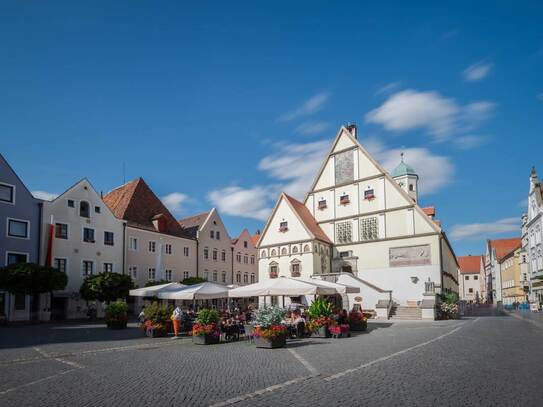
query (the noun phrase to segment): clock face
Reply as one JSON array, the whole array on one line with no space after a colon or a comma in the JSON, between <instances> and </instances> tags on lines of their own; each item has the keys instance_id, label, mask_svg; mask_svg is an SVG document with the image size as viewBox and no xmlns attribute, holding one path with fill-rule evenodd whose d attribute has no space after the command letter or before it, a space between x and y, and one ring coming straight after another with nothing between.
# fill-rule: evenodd
<instances>
[{"instance_id":1,"label":"clock face","mask_svg":"<svg viewBox=\"0 0 543 407\"><path fill-rule=\"evenodd\" d=\"M335 156L335 183L339 184L347 182L350 182L354 180L354 170L353 151L346 151Z\"/></svg>"}]
</instances>

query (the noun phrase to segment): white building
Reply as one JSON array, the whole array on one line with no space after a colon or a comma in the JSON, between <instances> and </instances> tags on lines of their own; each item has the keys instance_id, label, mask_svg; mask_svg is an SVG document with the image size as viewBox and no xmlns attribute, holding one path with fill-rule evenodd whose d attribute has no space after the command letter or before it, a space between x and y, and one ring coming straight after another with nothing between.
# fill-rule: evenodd
<instances>
[{"instance_id":1,"label":"white building","mask_svg":"<svg viewBox=\"0 0 543 407\"><path fill-rule=\"evenodd\" d=\"M479 255L475 256L460 256L457 258L460 266L459 273L460 271L459 280L459 299L469 302L476 302L484 300L481 293L481 282L480 280L482 256Z\"/></svg>"},{"instance_id":2,"label":"white building","mask_svg":"<svg viewBox=\"0 0 543 407\"><path fill-rule=\"evenodd\" d=\"M87 310L86 302L80 298L79 290L85 277L105 271L123 273L124 232L125 222L116 218L87 179L83 179L62 194L50 202L44 202L41 247L41 263L46 264L50 261L52 266L68 274L68 284L62 292L55 292L51 301L51 319L80 318L85 318ZM50 224L54 225L54 234L47 233Z\"/></svg>"},{"instance_id":3,"label":"white building","mask_svg":"<svg viewBox=\"0 0 543 407\"><path fill-rule=\"evenodd\" d=\"M432 207L425 212L418 204L418 175L403 160L390 176L358 142L355 125L340 129L303 203L281 193L258 243L259 255L259 278L264 279L282 275L319 276L360 286L362 292L344 299L343 307L357 305L365 309L375 309L380 316L387 317L405 311L412 316L434 318L436 293L458 291L458 265L452 249L439 223L433 219L435 212ZM298 298L293 300L312 301Z\"/></svg>"}]
</instances>

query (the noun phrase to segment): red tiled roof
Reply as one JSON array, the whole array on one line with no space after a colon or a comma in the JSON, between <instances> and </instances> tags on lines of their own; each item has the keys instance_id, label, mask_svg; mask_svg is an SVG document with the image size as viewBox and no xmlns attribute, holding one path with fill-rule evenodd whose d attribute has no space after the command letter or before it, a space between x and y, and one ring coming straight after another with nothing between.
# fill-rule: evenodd
<instances>
[{"instance_id":1,"label":"red tiled roof","mask_svg":"<svg viewBox=\"0 0 543 407\"><path fill-rule=\"evenodd\" d=\"M254 245L256 246L261 236L260 232L258 231L256 234L251 236L251 240L253 244Z\"/></svg>"},{"instance_id":2,"label":"red tiled roof","mask_svg":"<svg viewBox=\"0 0 543 407\"><path fill-rule=\"evenodd\" d=\"M480 273L481 260L482 256L478 255L476 256L458 256L457 258L460 268L460 273L464 274L469 273Z\"/></svg>"},{"instance_id":3,"label":"red tiled roof","mask_svg":"<svg viewBox=\"0 0 543 407\"><path fill-rule=\"evenodd\" d=\"M116 217L127 221L127 225L152 231L158 232L153 224L153 220L157 219L161 215L165 218L166 228L165 234L181 237L187 237L183 232L183 230L169 211L141 177L127 183L111 191L103 197L103 201L110 209Z\"/></svg>"},{"instance_id":4,"label":"red tiled roof","mask_svg":"<svg viewBox=\"0 0 543 407\"><path fill-rule=\"evenodd\" d=\"M323 241L328 243L332 243L328 237L321 228L318 224L305 205L299 201L290 196L285 193L282 193L285 197L290 203L304 224L316 238Z\"/></svg>"},{"instance_id":5,"label":"red tiled roof","mask_svg":"<svg viewBox=\"0 0 543 407\"><path fill-rule=\"evenodd\" d=\"M426 208L421 208L424 213L428 216L433 217L437 214L436 213L435 207L424 207Z\"/></svg>"},{"instance_id":6,"label":"red tiled roof","mask_svg":"<svg viewBox=\"0 0 543 407\"><path fill-rule=\"evenodd\" d=\"M505 256L513 250L517 249L517 248L521 247L521 238L509 238L507 239L498 239L489 241L491 248L496 250L496 254L498 261Z\"/></svg>"},{"instance_id":7,"label":"red tiled roof","mask_svg":"<svg viewBox=\"0 0 543 407\"><path fill-rule=\"evenodd\" d=\"M210 212L204 212L196 215L179 220L178 222L183 229L185 234L189 235L191 237L196 238L198 231L208 217Z\"/></svg>"}]
</instances>

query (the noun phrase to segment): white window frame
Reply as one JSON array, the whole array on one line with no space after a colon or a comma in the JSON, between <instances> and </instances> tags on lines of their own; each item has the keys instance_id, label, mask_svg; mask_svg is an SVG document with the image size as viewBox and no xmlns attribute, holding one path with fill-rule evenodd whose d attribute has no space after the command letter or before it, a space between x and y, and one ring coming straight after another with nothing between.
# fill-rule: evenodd
<instances>
[{"instance_id":1,"label":"white window frame","mask_svg":"<svg viewBox=\"0 0 543 407\"><path fill-rule=\"evenodd\" d=\"M169 269L165 269L164 271L164 275L165 279L169 281L173 281L173 271L175 270ZM169 272L169 277L168 275Z\"/></svg>"},{"instance_id":2,"label":"white window frame","mask_svg":"<svg viewBox=\"0 0 543 407\"><path fill-rule=\"evenodd\" d=\"M103 244L104 246L113 247L115 246L115 233L111 231L108 230L104 230L103 239ZM105 240L106 234L107 233L111 233L113 237L112 244L106 244L106 238Z\"/></svg>"},{"instance_id":3,"label":"white window frame","mask_svg":"<svg viewBox=\"0 0 543 407\"><path fill-rule=\"evenodd\" d=\"M171 255L173 254L173 245L169 243L165 243L164 246L164 254ZM169 251L168 249L169 247Z\"/></svg>"},{"instance_id":4,"label":"white window frame","mask_svg":"<svg viewBox=\"0 0 543 407\"><path fill-rule=\"evenodd\" d=\"M157 242L153 240L150 240L148 243L148 252L150 253L154 253L156 252ZM151 249L152 246L152 251Z\"/></svg>"},{"instance_id":5,"label":"white window frame","mask_svg":"<svg viewBox=\"0 0 543 407\"><path fill-rule=\"evenodd\" d=\"M84 277L95 275L96 268L95 267L95 261L90 259L82 259L81 262L81 275ZM85 262L90 262L92 265L92 269L90 274L85 274L84 265Z\"/></svg>"},{"instance_id":6,"label":"white window frame","mask_svg":"<svg viewBox=\"0 0 543 407\"><path fill-rule=\"evenodd\" d=\"M190 272L188 271L184 271L183 274L183 279L191 278L190 277Z\"/></svg>"},{"instance_id":7,"label":"white window frame","mask_svg":"<svg viewBox=\"0 0 543 407\"><path fill-rule=\"evenodd\" d=\"M138 266L136 265L129 265L128 268L128 275L133 279L137 279ZM136 273L135 276L133 273L135 269Z\"/></svg>"},{"instance_id":8,"label":"white window frame","mask_svg":"<svg viewBox=\"0 0 543 407\"><path fill-rule=\"evenodd\" d=\"M156 281L156 268L154 267L148 267L148 271L147 278L148 276L148 281ZM153 277L151 277L151 273L153 273Z\"/></svg>"},{"instance_id":9,"label":"white window frame","mask_svg":"<svg viewBox=\"0 0 543 407\"><path fill-rule=\"evenodd\" d=\"M12 200L11 202L9 201L0 200L0 203L2 203L10 205L15 205L16 201L16 186L8 183L2 182L0 182L0 185L6 186L12 188Z\"/></svg>"},{"instance_id":10,"label":"white window frame","mask_svg":"<svg viewBox=\"0 0 543 407\"><path fill-rule=\"evenodd\" d=\"M111 272L115 272L114 269L115 271L115 266L114 262L102 262L102 272L103 272L107 271L105 269L105 264L111 264Z\"/></svg>"},{"instance_id":11,"label":"white window frame","mask_svg":"<svg viewBox=\"0 0 543 407\"><path fill-rule=\"evenodd\" d=\"M65 257L59 257L55 256L54 258L53 256L53 268L55 264L55 260L64 260L65 262L65 273L68 274L68 269L69 259Z\"/></svg>"},{"instance_id":12,"label":"white window frame","mask_svg":"<svg viewBox=\"0 0 543 407\"><path fill-rule=\"evenodd\" d=\"M70 224L66 222L60 221L55 221L55 226L54 224L55 229L54 234L55 232L54 238L56 239L69 240L70 234ZM66 225L67 227L67 236L65 239L56 236L56 226L57 224Z\"/></svg>"},{"instance_id":13,"label":"white window frame","mask_svg":"<svg viewBox=\"0 0 543 407\"><path fill-rule=\"evenodd\" d=\"M129 240L128 248L130 251L134 251L137 252L138 250L138 238L133 236L129 236ZM132 244L133 241L137 242L136 243L134 248Z\"/></svg>"},{"instance_id":14,"label":"white window frame","mask_svg":"<svg viewBox=\"0 0 543 407\"><path fill-rule=\"evenodd\" d=\"M31 229L30 231L31 226L31 222L27 220L8 217L6 219L6 236L7 238L11 238L23 240L30 240L30 235ZM9 227L10 221L25 223L27 224L27 235L26 237L14 236L9 234Z\"/></svg>"},{"instance_id":15,"label":"white window frame","mask_svg":"<svg viewBox=\"0 0 543 407\"><path fill-rule=\"evenodd\" d=\"M81 239L82 243L86 243L95 244L96 242L96 228L89 227L85 226L83 226L81 230ZM84 234L85 229L89 229L93 230L94 234L94 242L86 241L84 239L85 232Z\"/></svg>"},{"instance_id":16,"label":"white window frame","mask_svg":"<svg viewBox=\"0 0 543 407\"><path fill-rule=\"evenodd\" d=\"M190 252L189 247L184 246L186 247L184 247L184 252L183 252L185 257L189 257L190 256Z\"/></svg>"},{"instance_id":17,"label":"white window frame","mask_svg":"<svg viewBox=\"0 0 543 407\"><path fill-rule=\"evenodd\" d=\"M10 250L5 252L5 261L4 263L7 267L8 263L8 255L10 254L25 255L26 257L26 263L30 262L29 261L30 256L29 252L22 252Z\"/></svg>"}]
</instances>

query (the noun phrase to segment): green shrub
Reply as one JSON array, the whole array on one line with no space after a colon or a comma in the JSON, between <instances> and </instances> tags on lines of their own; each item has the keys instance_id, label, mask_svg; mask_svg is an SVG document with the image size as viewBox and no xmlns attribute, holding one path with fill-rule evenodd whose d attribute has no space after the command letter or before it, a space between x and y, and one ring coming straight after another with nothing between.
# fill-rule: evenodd
<instances>
[{"instance_id":1,"label":"green shrub","mask_svg":"<svg viewBox=\"0 0 543 407\"><path fill-rule=\"evenodd\" d=\"M284 318L286 313L286 310L276 307L269 307L265 306L256 310L255 315L254 324L259 326L265 328L275 325L279 325Z\"/></svg>"},{"instance_id":2,"label":"green shrub","mask_svg":"<svg viewBox=\"0 0 543 407\"><path fill-rule=\"evenodd\" d=\"M165 280L148 280L144 285L144 287L148 287L153 286L166 284L171 283L171 281Z\"/></svg>"},{"instance_id":3,"label":"green shrub","mask_svg":"<svg viewBox=\"0 0 543 407\"><path fill-rule=\"evenodd\" d=\"M163 323L169 320L171 315L173 311L173 306L163 306L157 302L153 302L152 304L147 306L144 311L145 319L152 321L156 323Z\"/></svg>"},{"instance_id":4,"label":"green shrub","mask_svg":"<svg viewBox=\"0 0 543 407\"><path fill-rule=\"evenodd\" d=\"M444 295L443 293L441 297L443 302L444 302L447 304L457 304L459 299L457 294L453 292L445 294Z\"/></svg>"},{"instance_id":5,"label":"green shrub","mask_svg":"<svg viewBox=\"0 0 543 407\"><path fill-rule=\"evenodd\" d=\"M199 277L189 277L179 282L182 284L187 285L191 285L200 284L206 282L207 282L207 280L203 278Z\"/></svg>"},{"instance_id":6,"label":"green shrub","mask_svg":"<svg viewBox=\"0 0 543 407\"><path fill-rule=\"evenodd\" d=\"M196 322L203 325L208 325L214 323L218 323L219 321L219 314L217 310L211 309L202 309L197 313L197 317Z\"/></svg>"},{"instance_id":7,"label":"green shrub","mask_svg":"<svg viewBox=\"0 0 543 407\"><path fill-rule=\"evenodd\" d=\"M87 301L93 301L95 300L109 302L114 301L120 298L125 298L129 295L129 290L133 288L133 282L130 276L128 275L111 272L105 272L94 275L86 277L81 286L80 291L81 296Z\"/></svg>"},{"instance_id":8,"label":"green shrub","mask_svg":"<svg viewBox=\"0 0 543 407\"><path fill-rule=\"evenodd\" d=\"M106 318L116 318L124 316L126 316L128 311L128 306L125 302L121 301L116 301L107 305L105 310L106 314Z\"/></svg>"},{"instance_id":9,"label":"green shrub","mask_svg":"<svg viewBox=\"0 0 543 407\"><path fill-rule=\"evenodd\" d=\"M312 320L322 316L328 316L332 315L333 311L333 307L332 303L322 298L318 298L312 303L308 309L308 313Z\"/></svg>"}]
</instances>

